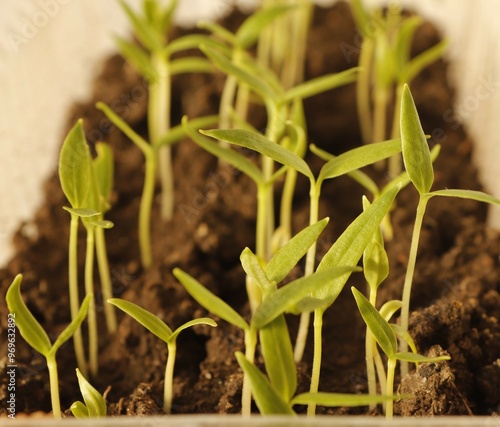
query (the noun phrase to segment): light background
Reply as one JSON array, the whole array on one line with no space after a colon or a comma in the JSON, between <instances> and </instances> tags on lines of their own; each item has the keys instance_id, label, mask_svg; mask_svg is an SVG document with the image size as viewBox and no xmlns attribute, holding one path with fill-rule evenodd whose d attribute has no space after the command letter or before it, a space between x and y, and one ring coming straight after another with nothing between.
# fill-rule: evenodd
<instances>
[{"instance_id":1,"label":"light background","mask_svg":"<svg viewBox=\"0 0 500 427\"><path fill-rule=\"evenodd\" d=\"M63 138L62 131L67 119L66 111L74 101L85 101L103 58L115 51L111 34L128 35L129 26L116 0L2 0L0 4L0 265L6 262L10 254L11 235L22 221L27 221L41 202L41 189L44 181L56 166L58 148ZM457 101L460 115L477 142L476 158L481 167L482 178L488 190L500 197L500 62L499 28L495 19L500 11L500 2L493 0L410 0L404 2L437 24L450 39L451 45L448 55L454 64L451 77L458 86ZM199 18L220 17L234 2L252 6L258 1L208 0L180 0L177 19L184 24L193 24ZM500 210L490 213L491 224L500 227ZM139 5L141 0L128 0L131 5ZM377 0L369 0L366 4L385 3ZM334 1L324 0L317 3L328 4Z\"/></svg>"}]
</instances>

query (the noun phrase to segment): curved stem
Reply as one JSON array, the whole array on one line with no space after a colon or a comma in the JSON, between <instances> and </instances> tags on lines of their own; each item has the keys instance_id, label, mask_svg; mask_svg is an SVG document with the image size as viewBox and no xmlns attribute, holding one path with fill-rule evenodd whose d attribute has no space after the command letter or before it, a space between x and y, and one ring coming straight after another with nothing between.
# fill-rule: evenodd
<instances>
[{"instance_id":1,"label":"curved stem","mask_svg":"<svg viewBox=\"0 0 500 427\"><path fill-rule=\"evenodd\" d=\"M54 418L59 419L62 417L61 412L59 392L58 375L57 366L55 358L55 354L54 356L47 357L47 366L49 374L50 392L51 398L51 402Z\"/></svg>"},{"instance_id":2,"label":"curved stem","mask_svg":"<svg viewBox=\"0 0 500 427\"><path fill-rule=\"evenodd\" d=\"M314 353L310 389L310 393L317 393L319 388L320 373L321 369L322 349L322 338L323 310L315 310L314 315ZM311 402L308 406L307 411L307 416L314 416L316 411L316 403Z\"/></svg>"},{"instance_id":3,"label":"curved stem","mask_svg":"<svg viewBox=\"0 0 500 427\"><path fill-rule=\"evenodd\" d=\"M150 229L151 211L154 198L157 156L156 151L153 149L147 153L145 164L145 177L142 196L140 201L139 220L139 240L142 266L146 269L150 268L152 264L151 244Z\"/></svg>"},{"instance_id":4,"label":"curved stem","mask_svg":"<svg viewBox=\"0 0 500 427\"><path fill-rule=\"evenodd\" d=\"M107 252L104 228L98 227L95 232L96 246L96 251L99 273L101 284L101 289L105 316L107 327L109 333L114 333L117 328L117 324L115 310L113 305L107 303L107 300L113 297L112 287Z\"/></svg>"},{"instance_id":5,"label":"curved stem","mask_svg":"<svg viewBox=\"0 0 500 427\"><path fill-rule=\"evenodd\" d=\"M256 348L257 340L257 334L255 329L249 329L245 331L245 356L250 363L254 363L255 352ZM250 381L247 374L244 373L243 381L242 394L242 415L251 415L251 386Z\"/></svg>"},{"instance_id":6,"label":"curved stem","mask_svg":"<svg viewBox=\"0 0 500 427\"><path fill-rule=\"evenodd\" d=\"M393 396L394 378L395 373L396 363L397 362L395 358L388 358L387 379L387 383L386 396ZM393 419L393 399L387 401L386 406L386 419Z\"/></svg>"},{"instance_id":7,"label":"curved stem","mask_svg":"<svg viewBox=\"0 0 500 427\"><path fill-rule=\"evenodd\" d=\"M76 214L71 214L69 241L68 265L69 269L69 294L71 318L72 320L76 318L80 307L79 298L78 275L78 262L77 255L78 233L79 218ZM83 343L82 333L79 327L73 336L73 340L78 367L84 376L87 376L87 368Z\"/></svg>"},{"instance_id":8,"label":"curved stem","mask_svg":"<svg viewBox=\"0 0 500 427\"><path fill-rule=\"evenodd\" d=\"M403 305L401 309L401 327L408 332L411 290L417 256L420 234L424 215L429 198L425 195L421 194L417 208L409 256L403 290L402 299ZM401 361L401 376L405 376L408 372L408 361ZM404 352L408 351L408 345L406 341L402 339L400 352Z\"/></svg>"},{"instance_id":9,"label":"curved stem","mask_svg":"<svg viewBox=\"0 0 500 427\"><path fill-rule=\"evenodd\" d=\"M164 382L164 400L163 409L166 415L171 413L173 395L173 387L174 371L176 355L177 345L175 340L167 343L168 349L167 359L165 371Z\"/></svg>"},{"instance_id":10,"label":"curved stem","mask_svg":"<svg viewBox=\"0 0 500 427\"><path fill-rule=\"evenodd\" d=\"M89 344L89 366L91 375L95 378L98 373L98 340L97 321L95 305L95 299L92 295L89 305L87 318L88 322ZM85 265L85 289L86 295L93 294L94 292L93 272L94 260L94 251L95 241L94 236L95 230L94 226L89 225L87 228L87 241Z\"/></svg>"}]
</instances>

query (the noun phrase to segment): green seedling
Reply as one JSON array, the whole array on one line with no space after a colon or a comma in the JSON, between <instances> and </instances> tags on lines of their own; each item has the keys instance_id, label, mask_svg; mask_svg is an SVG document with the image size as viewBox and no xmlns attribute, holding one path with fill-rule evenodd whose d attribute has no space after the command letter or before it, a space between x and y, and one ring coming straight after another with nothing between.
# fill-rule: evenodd
<instances>
[{"instance_id":1,"label":"green seedling","mask_svg":"<svg viewBox=\"0 0 500 427\"><path fill-rule=\"evenodd\" d=\"M16 318L16 325L22 336L31 347L45 357L49 374L50 391L52 407L54 418L61 418L61 411L59 394L58 373L56 359L56 354L58 350L65 342L71 338L80 327L87 314L92 295L87 295L82 304L77 314L71 322L61 333L53 344L51 342L47 334L39 323L27 307L22 298L20 288L22 280L22 275L18 274L7 291L6 298L7 305L10 312Z\"/></svg>"},{"instance_id":2,"label":"green seedling","mask_svg":"<svg viewBox=\"0 0 500 427\"><path fill-rule=\"evenodd\" d=\"M106 416L107 412L106 402L104 397L90 384L77 368L76 373L78 380L80 389L85 403L78 401L74 402L71 406L70 409L73 415L77 418L87 418L102 417Z\"/></svg>"},{"instance_id":3,"label":"green seedling","mask_svg":"<svg viewBox=\"0 0 500 427\"><path fill-rule=\"evenodd\" d=\"M174 274L194 299L209 311L244 331L245 337L245 356L249 363L253 363L258 333L259 335L267 372L275 389L286 401L294 395L296 388L296 374L291 343L283 313L288 312L299 313L317 306L318 301L313 301L308 297L313 291L324 287L340 276L357 269L353 267L338 267L319 274L315 274L295 280L278 289L276 284L283 280L316 240L329 220L325 219L306 228L295 236L275 254L266 266L262 266L258 257L248 247L243 251L240 258L244 270L257 283L263 294L262 304L258 305L249 324L225 302L213 294L195 279L179 269L174 269ZM251 391L248 376L245 374L242 395L242 414L250 414Z\"/></svg>"},{"instance_id":4,"label":"green seedling","mask_svg":"<svg viewBox=\"0 0 500 427\"><path fill-rule=\"evenodd\" d=\"M293 405L308 405L312 404L322 406L333 407L348 406L346 407L366 406L392 400L393 396L367 395L358 395L343 393L328 393L324 392L312 393L302 393L294 396L287 400L283 398L273 385L263 373L240 352L236 352L236 357L241 368L248 377L251 384L257 407L262 415L297 415L293 409Z\"/></svg>"},{"instance_id":5,"label":"green seedling","mask_svg":"<svg viewBox=\"0 0 500 427\"><path fill-rule=\"evenodd\" d=\"M154 163L159 159L159 168L148 172L153 174L152 180L158 170L160 174L162 189L161 210L163 219L168 220L172 217L174 206L174 185L172 171L171 146L167 144L159 144L160 140L166 136L170 130L171 98L171 77L176 74L191 72L211 72L212 68L209 62L203 58L192 56L174 59L172 57L175 53L198 47L202 40L209 44L208 37L197 35L188 36L169 42L168 33L173 25L173 17L179 0L171 0L165 5L157 0L142 0L142 14L134 12L125 1L120 0L120 4L128 17L133 27L135 35L141 45L134 44L121 38L116 37L117 44L122 54L138 71L149 83L148 118L149 142L154 146L158 146L158 150L154 152L155 156Z\"/></svg>"},{"instance_id":6,"label":"green seedling","mask_svg":"<svg viewBox=\"0 0 500 427\"><path fill-rule=\"evenodd\" d=\"M496 205L500 204L500 200L493 197L483 192L458 189L449 189L430 191L434 181L434 172L429 148L410 89L406 84L403 90L401 105L401 133L403 160L408 175L419 195L419 201L417 207L416 214L403 290L402 300L403 304L401 315L401 326L404 330L408 331L411 289L412 285L418 249L419 240L423 219L427 205L430 199L435 196L463 198ZM408 373L408 363L404 361L401 365L401 372L403 376ZM406 351L406 347L404 344L401 350Z\"/></svg>"},{"instance_id":7,"label":"green seedling","mask_svg":"<svg viewBox=\"0 0 500 427\"><path fill-rule=\"evenodd\" d=\"M386 395L389 399L393 396L394 379L397 360L416 363L420 363L424 362L431 363L449 360L450 356L441 356L432 358L423 356L413 352L402 351L398 352L397 347L397 336L405 341L409 336L397 325L391 325L377 310L364 295L352 286L352 291L360 312L364 321L370 330L378 344L387 357L387 373L385 389L386 389ZM393 401L388 399L386 403L386 418L393 418Z\"/></svg>"},{"instance_id":8,"label":"green seedling","mask_svg":"<svg viewBox=\"0 0 500 427\"><path fill-rule=\"evenodd\" d=\"M150 312L131 302L121 299L116 298L108 300L109 303L114 305L126 313L167 344L168 349L164 383L164 398L163 409L166 414L171 414L173 391L173 378L176 354L177 350L177 336L185 329L198 325L208 325L214 327L218 326L213 319L207 318L200 318L188 322L173 331L160 319Z\"/></svg>"},{"instance_id":9,"label":"green seedling","mask_svg":"<svg viewBox=\"0 0 500 427\"><path fill-rule=\"evenodd\" d=\"M85 291L87 295L93 294L94 290L93 274L94 270L94 262L95 234L97 228L111 228L114 224L103 219L101 209L107 210L107 199L109 194L110 178L112 160L108 151L101 146L101 156L93 162L83 129L83 122L80 118L71 130L65 140L61 149L59 163L59 175L62 189L72 207L63 207L71 216L69 247L69 283L70 305L72 318L76 317L79 308L78 287L78 273L77 250L78 224L81 218L87 233L85 265ZM90 303L88 316L89 332L89 364L92 375L97 375L98 369L98 339L95 301L92 296ZM81 333L77 331L74 340L76 356L80 370L86 375L87 369L84 353ZM99 260L103 274L109 276L105 251L103 236L98 243ZM110 293L109 285L105 292Z\"/></svg>"},{"instance_id":10,"label":"green seedling","mask_svg":"<svg viewBox=\"0 0 500 427\"><path fill-rule=\"evenodd\" d=\"M145 175L141 200L140 202L138 224L139 242L142 266L147 269L151 267L153 260L151 250L150 221L152 207L154 198L155 182L159 149L166 144L170 146L183 138L184 134L183 128L179 125L171 128L169 132L164 135L150 144L138 134L106 104L99 102L95 106L105 113L108 119L124 133L141 151L145 158ZM201 118L191 120L191 126L197 129L212 124L217 123L218 116L208 116Z\"/></svg>"}]
</instances>

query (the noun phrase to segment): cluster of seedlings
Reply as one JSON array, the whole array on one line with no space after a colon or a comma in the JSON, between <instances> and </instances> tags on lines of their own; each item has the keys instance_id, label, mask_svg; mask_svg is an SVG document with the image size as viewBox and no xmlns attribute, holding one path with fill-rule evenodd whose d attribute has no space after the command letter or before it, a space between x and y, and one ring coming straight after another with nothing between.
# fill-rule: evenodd
<instances>
[{"instance_id":1,"label":"cluster of seedlings","mask_svg":"<svg viewBox=\"0 0 500 427\"><path fill-rule=\"evenodd\" d=\"M257 186L256 247L241 250L241 265L245 273L250 315L248 320L186 272L175 268L173 274L195 300L210 313L244 331L245 353L234 354L243 372L242 414L250 414L252 398L262 414L295 414L294 405L308 405L307 414L313 417L317 406L373 406L382 403L387 417L392 418L394 399L406 398L394 393L394 379L398 360L403 374L408 373L408 363L441 362L449 356L429 357L419 354L408 330L410 296L422 221L428 201L434 196L466 198L500 205L500 201L482 192L453 189L430 191L434 180L433 161L439 153L439 146L430 152L408 84L424 67L444 53L445 41L411 60L409 55L412 38L419 22L417 17L404 17L400 10L366 12L360 0L351 1L357 23L364 36L359 67L303 82L305 44L312 6L310 0L268 0L233 33L215 23L201 23L207 34L194 34L173 40L166 39L178 1L173 0L165 7L157 0L144 0L141 12L135 12L121 0L139 45L119 38L117 44L124 57L149 81L148 125L149 142L139 135L108 106L99 102L97 106L142 152L145 159L145 175L138 222L141 261L145 270L153 264L150 241L150 216L158 173L162 184L162 217L168 221L174 208L171 145L186 136L219 159L249 176ZM75 402L70 409L76 417L106 416L106 400L86 379L98 376L98 340L93 273L96 256L102 292L107 301L105 313L109 333L116 332L116 306L166 343L168 355L164 383L164 413L171 413L176 340L182 330L198 324L217 326L211 318L197 318L173 330L159 318L133 303L112 296L104 230L114 225L103 217L111 207L109 201L113 183L113 154L106 143L96 145L97 157L91 155L80 119L69 133L61 149L59 167L61 185L71 207L63 207L70 214L69 283L71 322L53 344L25 305L20 290L22 275L16 276L5 298L24 340L47 359L54 417L61 417L55 352L72 336L78 363L76 372L84 402ZM366 364L369 392L365 395L331 393L319 390L322 353L322 324L324 312L333 305L352 273L363 272L369 296L353 287L352 294L366 326ZM365 145L336 156L308 144L307 129L302 103L305 99L348 83L357 83L358 105ZM389 263L383 240L391 238L390 212L402 187L413 184L420 196L401 299L377 304L377 290L389 274ZM184 119L178 126L170 126L170 78L176 73L217 71L226 75L218 116ZM316 265L316 242L330 219L319 219L319 203L323 181L347 174L366 190L361 214L350 224ZM292 233L292 203L298 174L304 175L310 182L309 226L296 234ZM309 392L297 394L297 363L302 361L311 315L314 319L314 354ZM85 264L85 300L79 301L77 236L80 219L87 233ZM388 158L394 178L381 189L362 169L369 165L384 165ZM247 119L248 105L257 99L266 108L267 126L261 133ZM325 161L317 177L303 158L308 148ZM387 102L396 94L391 139L385 140ZM293 347L285 314L300 315L299 331ZM305 258L304 275L281 286L293 268ZM198 47L206 56L172 59L173 54ZM265 375L253 362L258 345L265 364ZM80 325L87 318L89 349L84 348ZM243 147L259 154L258 163L232 147ZM275 186L280 179L284 183L279 204L274 200ZM390 321L400 309L401 315L398 324ZM217 129L199 130L217 125Z\"/></svg>"}]
</instances>

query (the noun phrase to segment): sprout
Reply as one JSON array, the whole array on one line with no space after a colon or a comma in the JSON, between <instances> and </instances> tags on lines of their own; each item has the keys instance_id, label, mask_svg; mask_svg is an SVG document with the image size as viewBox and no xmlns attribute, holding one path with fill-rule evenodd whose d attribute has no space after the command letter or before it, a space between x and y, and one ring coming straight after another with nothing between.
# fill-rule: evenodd
<instances>
[{"instance_id":1,"label":"sprout","mask_svg":"<svg viewBox=\"0 0 500 427\"><path fill-rule=\"evenodd\" d=\"M56 354L59 348L79 330L81 324L85 318L92 298L91 294L86 296L77 314L71 322L61 333L52 345L47 334L39 323L27 307L22 298L20 288L22 280L22 275L18 274L7 291L6 298L7 305L10 313L14 315L16 319L16 324L21 334L28 344L46 358L47 366L49 372L50 390L51 399L54 418L61 418L61 412L59 395L58 374L56 359Z\"/></svg>"},{"instance_id":2,"label":"sprout","mask_svg":"<svg viewBox=\"0 0 500 427\"><path fill-rule=\"evenodd\" d=\"M71 411L76 418L104 417L107 413L106 403L105 398L86 380L77 367L76 372L80 388L85 404L78 400L72 404L70 408Z\"/></svg>"},{"instance_id":3,"label":"sprout","mask_svg":"<svg viewBox=\"0 0 500 427\"><path fill-rule=\"evenodd\" d=\"M175 362L177 346L176 340L179 333L188 328L199 324L208 325L214 327L218 325L211 318L200 318L188 322L173 331L161 320L153 314L133 303L122 299L115 298L107 301L114 305L126 313L167 344L168 351L165 371L164 388L164 400L163 409L166 414L170 414L172 405L173 389L173 377Z\"/></svg>"}]
</instances>

